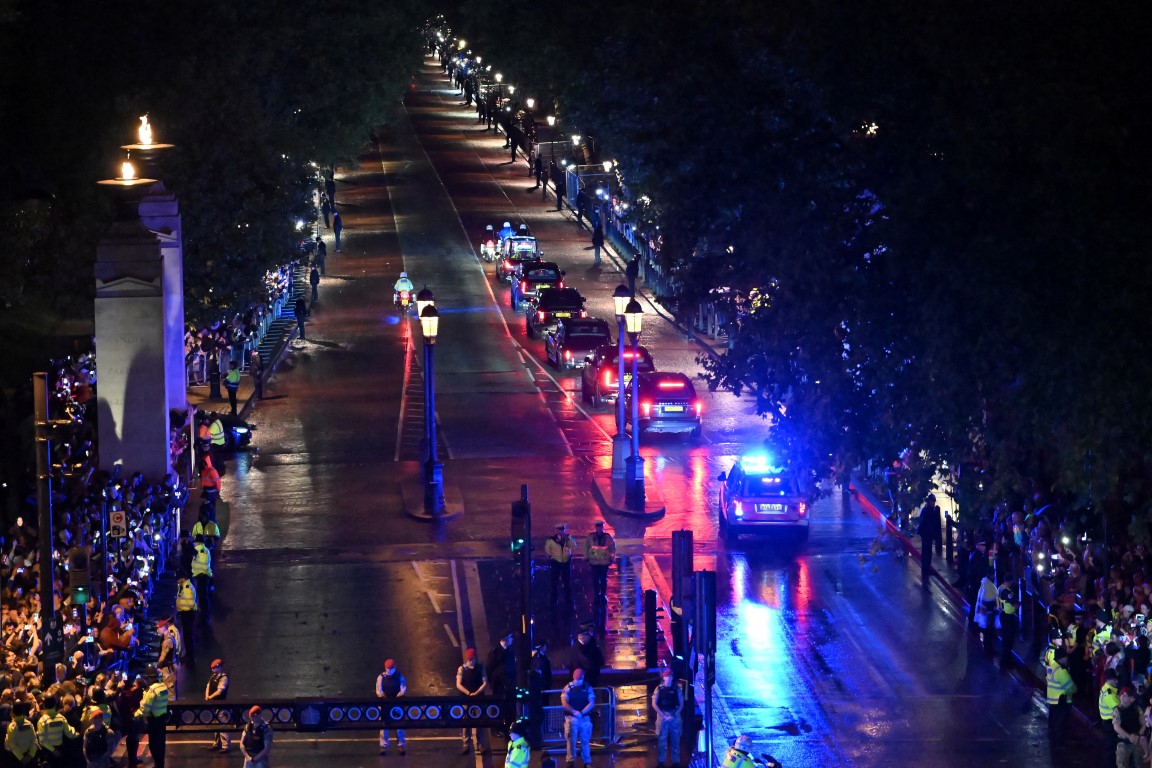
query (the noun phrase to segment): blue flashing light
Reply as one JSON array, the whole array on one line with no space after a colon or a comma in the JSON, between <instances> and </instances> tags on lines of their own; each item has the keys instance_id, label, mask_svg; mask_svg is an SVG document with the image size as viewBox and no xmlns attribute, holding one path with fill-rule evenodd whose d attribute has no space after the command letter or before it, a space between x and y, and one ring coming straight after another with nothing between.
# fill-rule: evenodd
<instances>
[{"instance_id":1,"label":"blue flashing light","mask_svg":"<svg viewBox=\"0 0 1152 768\"><path fill-rule=\"evenodd\" d=\"M778 474L784 471L782 467L776 466L769 455L765 454L751 454L740 457L740 463L741 467L746 473L759 475L768 474Z\"/></svg>"}]
</instances>

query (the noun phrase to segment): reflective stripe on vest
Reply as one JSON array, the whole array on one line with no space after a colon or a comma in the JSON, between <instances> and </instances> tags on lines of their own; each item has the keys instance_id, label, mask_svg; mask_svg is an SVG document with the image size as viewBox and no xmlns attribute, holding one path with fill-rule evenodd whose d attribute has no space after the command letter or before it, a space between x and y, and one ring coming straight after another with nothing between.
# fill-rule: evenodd
<instances>
[{"instance_id":1,"label":"reflective stripe on vest","mask_svg":"<svg viewBox=\"0 0 1152 768\"><path fill-rule=\"evenodd\" d=\"M59 714L52 716L45 714L40 721L39 734L39 738L41 745L47 748L57 748L62 744L66 722L63 716Z\"/></svg>"},{"instance_id":2,"label":"reflective stripe on vest","mask_svg":"<svg viewBox=\"0 0 1152 768\"><path fill-rule=\"evenodd\" d=\"M1074 685L1068 672L1065 668L1057 666L1048 677L1047 686L1047 705L1052 706L1059 705L1062 696L1066 704L1071 702L1074 689Z\"/></svg>"},{"instance_id":3,"label":"reflective stripe on vest","mask_svg":"<svg viewBox=\"0 0 1152 768\"><path fill-rule=\"evenodd\" d=\"M1109 723L1112 719L1113 710L1120 706L1118 693L1116 688L1110 684L1105 684L1100 692L1098 700L1098 710L1101 720Z\"/></svg>"},{"instance_id":4,"label":"reflective stripe on vest","mask_svg":"<svg viewBox=\"0 0 1152 768\"><path fill-rule=\"evenodd\" d=\"M202 543L195 545L195 554L192 566L192 572L193 576L204 575L211 575L210 562L210 554L207 549Z\"/></svg>"},{"instance_id":5,"label":"reflective stripe on vest","mask_svg":"<svg viewBox=\"0 0 1152 768\"><path fill-rule=\"evenodd\" d=\"M185 583L178 591L176 599L176 606L178 611L192 611L197 609L197 597L195 589L191 583Z\"/></svg>"},{"instance_id":6,"label":"reflective stripe on vest","mask_svg":"<svg viewBox=\"0 0 1152 768\"><path fill-rule=\"evenodd\" d=\"M153 684L147 691L142 702L141 710L144 715L155 718L160 717L166 714L168 710L169 694L167 687L162 683L157 683Z\"/></svg>"}]
</instances>

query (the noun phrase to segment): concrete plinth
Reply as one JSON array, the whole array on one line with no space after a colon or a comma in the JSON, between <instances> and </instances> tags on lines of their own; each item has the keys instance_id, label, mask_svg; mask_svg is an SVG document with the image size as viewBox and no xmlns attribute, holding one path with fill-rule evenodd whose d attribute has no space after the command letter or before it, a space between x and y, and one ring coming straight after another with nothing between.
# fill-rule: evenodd
<instances>
[{"instance_id":1,"label":"concrete plinth","mask_svg":"<svg viewBox=\"0 0 1152 768\"><path fill-rule=\"evenodd\" d=\"M178 202L174 194L169 192L159 181L139 203L140 220L159 239L163 266L163 321L165 336L165 369L166 395L169 409L182 410L187 407L187 380L184 356L185 320L182 251L182 228Z\"/></svg>"},{"instance_id":2,"label":"concrete plinth","mask_svg":"<svg viewBox=\"0 0 1152 768\"><path fill-rule=\"evenodd\" d=\"M598 472L593 477L593 495L603 512L642 518L660 518L665 514L666 506L655 485L648 484L645 488L645 502L642 509L629 508L626 498L626 481L613 479L610 473Z\"/></svg>"},{"instance_id":3,"label":"concrete plinth","mask_svg":"<svg viewBox=\"0 0 1152 768\"><path fill-rule=\"evenodd\" d=\"M462 514L464 510L464 502L459 487L452 483L443 483L444 501L444 513L439 515L430 515L425 512L425 484L419 474L413 477L407 477L398 483L401 495L404 513L414 519L427 522L437 522L451 519Z\"/></svg>"},{"instance_id":4,"label":"concrete plinth","mask_svg":"<svg viewBox=\"0 0 1152 768\"><path fill-rule=\"evenodd\" d=\"M146 478L162 478L170 469L163 261L160 240L139 221L116 222L97 246L95 316L96 355L98 368L99 456L101 469L110 470L117 464L132 472L141 471Z\"/></svg>"}]
</instances>

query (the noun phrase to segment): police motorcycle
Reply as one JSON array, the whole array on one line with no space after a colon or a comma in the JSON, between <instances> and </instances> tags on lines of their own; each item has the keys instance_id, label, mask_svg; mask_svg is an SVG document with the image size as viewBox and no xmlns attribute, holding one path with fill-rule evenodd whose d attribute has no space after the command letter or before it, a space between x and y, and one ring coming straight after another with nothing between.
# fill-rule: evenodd
<instances>
[{"instance_id":1,"label":"police motorcycle","mask_svg":"<svg viewBox=\"0 0 1152 768\"><path fill-rule=\"evenodd\" d=\"M401 272L400 277L394 286L394 290L393 303L401 315L406 315L410 312L414 311L415 299L415 293L414 288L406 272Z\"/></svg>"},{"instance_id":2,"label":"police motorcycle","mask_svg":"<svg viewBox=\"0 0 1152 768\"><path fill-rule=\"evenodd\" d=\"M499 251L499 243L493 225L487 225L479 246L478 250L481 256L485 261L490 262L495 260Z\"/></svg>"}]
</instances>

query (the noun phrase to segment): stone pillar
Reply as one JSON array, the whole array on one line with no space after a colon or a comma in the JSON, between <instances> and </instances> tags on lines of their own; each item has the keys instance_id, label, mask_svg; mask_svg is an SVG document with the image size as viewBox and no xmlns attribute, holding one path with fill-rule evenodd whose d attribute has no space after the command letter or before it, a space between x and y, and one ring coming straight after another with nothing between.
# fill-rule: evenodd
<instances>
[{"instance_id":1,"label":"stone pillar","mask_svg":"<svg viewBox=\"0 0 1152 768\"><path fill-rule=\"evenodd\" d=\"M165 280L161 241L138 220L116 222L97 246L95 316L100 469L109 470L121 464L127 472L141 471L146 478L160 478L169 472L169 429L165 334Z\"/></svg>"},{"instance_id":2,"label":"stone pillar","mask_svg":"<svg viewBox=\"0 0 1152 768\"><path fill-rule=\"evenodd\" d=\"M164 338L167 404L169 409L184 410L187 406L187 379L185 367L184 341L185 327L182 251L182 230L178 202L174 194L167 191L162 182L158 182L140 202L139 213L142 223L159 238L163 264Z\"/></svg>"}]
</instances>

